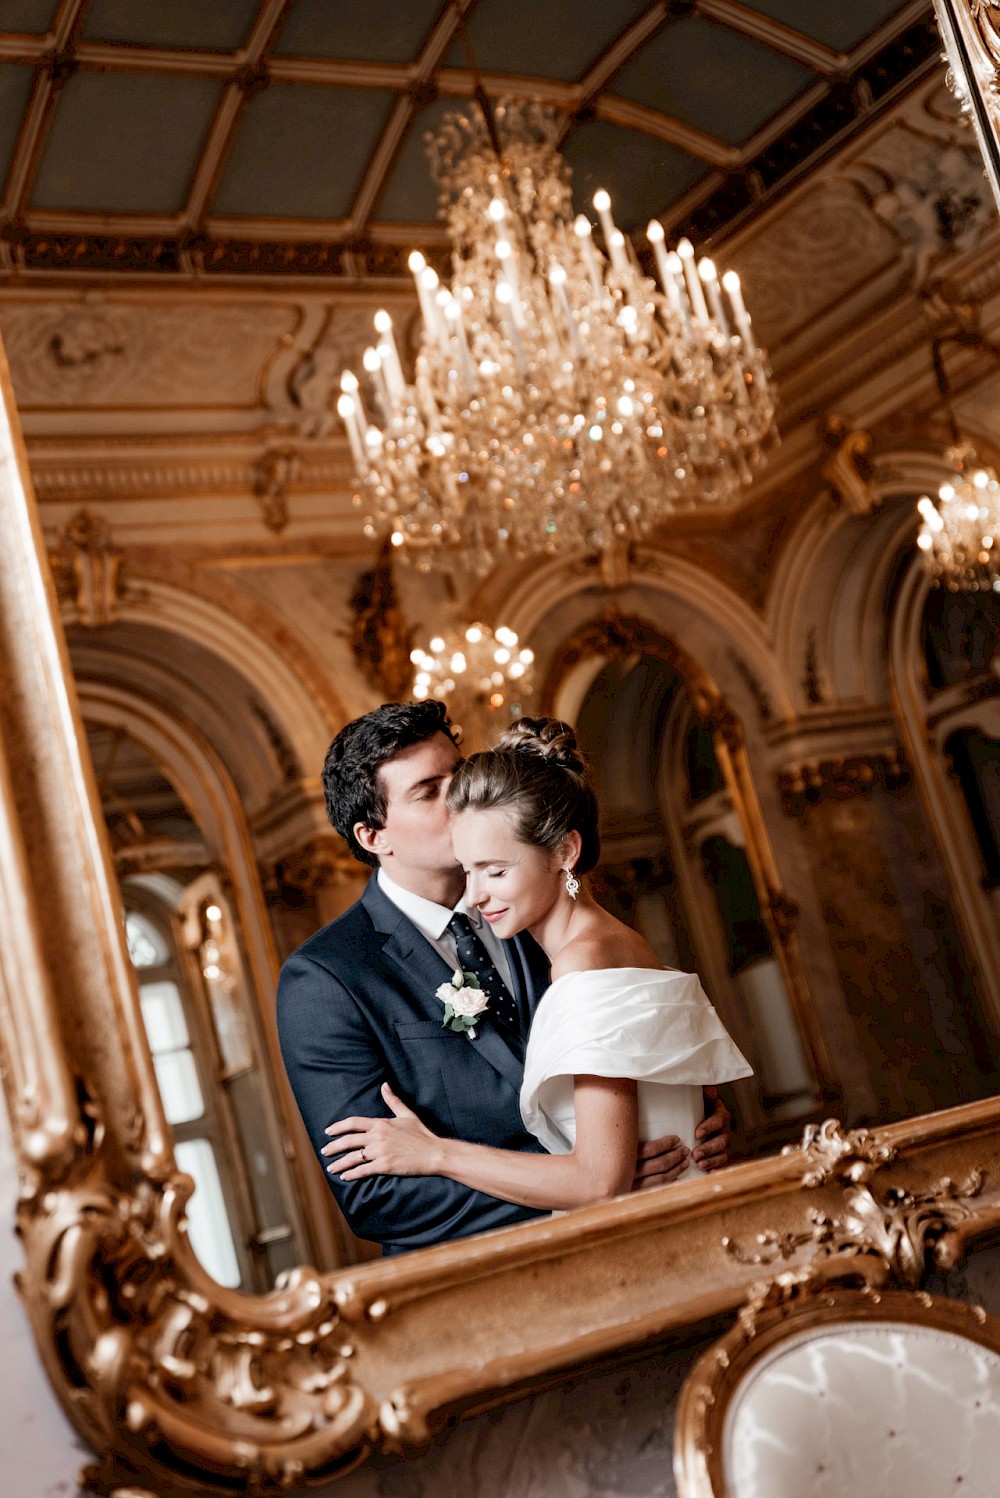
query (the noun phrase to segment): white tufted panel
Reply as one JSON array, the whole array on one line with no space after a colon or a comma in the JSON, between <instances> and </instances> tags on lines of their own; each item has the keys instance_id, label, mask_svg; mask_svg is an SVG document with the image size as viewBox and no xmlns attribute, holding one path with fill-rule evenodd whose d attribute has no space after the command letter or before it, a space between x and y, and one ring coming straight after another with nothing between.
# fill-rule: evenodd
<instances>
[{"instance_id":1,"label":"white tufted panel","mask_svg":"<svg viewBox=\"0 0 1000 1498\"><path fill-rule=\"evenodd\" d=\"M1000 1355L945 1330L890 1322L870 1322L793 1336L756 1363L732 1399L724 1426L724 1467L733 1498L950 1498L996 1498L1000 1491Z\"/></svg>"}]
</instances>

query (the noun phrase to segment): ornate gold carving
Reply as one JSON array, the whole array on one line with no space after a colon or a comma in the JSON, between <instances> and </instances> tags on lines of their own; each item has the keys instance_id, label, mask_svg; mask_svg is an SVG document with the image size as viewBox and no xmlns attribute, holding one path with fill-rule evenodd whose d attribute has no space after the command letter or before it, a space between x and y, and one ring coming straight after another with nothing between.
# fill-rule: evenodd
<instances>
[{"instance_id":1,"label":"ornate gold carving","mask_svg":"<svg viewBox=\"0 0 1000 1498\"><path fill-rule=\"evenodd\" d=\"M827 445L834 450L821 467L821 475L828 480L839 498L854 514L863 515L871 513L877 502L871 484L874 468L869 456L872 446L871 434L861 429L851 429L844 417L833 414L826 419L824 434Z\"/></svg>"},{"instance_id":2,"label":"ornate gold carving","mask_svg":"<svg viewBox=\"0 0 1000 1498\"><path fill-rule=\"evenodd\" d=\"M266 879L265 884L290 887L309 895L314 895L327 886L340 884L349 879L357 879L361 867L356 859L351 855L342 839L331 832L329 836L311 840L282 859L276 865L273 879Z\"/></svg>"},{"instance_id":3,"label":"ornate gold carving","mask_svg":"<svg viewBox=\"0 0 1000 1498\"><path fill-rule=\"evenodd\" d=\"M806 1126L800 1146L786 1147L782 1154L791 1154L798 1148L802 1149L808 1168L802 1178L803 1187L810 1188L821 1185L833 1178L855 1184L865 1181L877 1170L891 1163L896 1157L896 1148L865 1129L845 1131L839 1120L831 1118L819 1125L811 1124Z\"/></svg>"},{"instance_id":4,"label":"ornate gold carving","mask_svg":"<svg viewBox=\"0 0 1000 1498\"><path fill-rule=\"evenodd\" d=\"M801 815L807 806L828 798L843 800L869 793L877 786L891 792L907 787L911 778L910 768L901 749L888 748L867 754L801 762L787 767L777 774L777 783L785 812L790 815Z\"/></svg>"},{"instance_id":5,"label":"ornate gold carving","mask_svg":"<svg viewBox=\"0 0 1000 1498\"><path fill-rule=\"evenodd\" d=\"M280 533L288 523L287 492L298 475L300 464L300 456L293 448L268 449L254 464L254 492L261 503L265 525L276 534Z\"/></svg>"},{"instance_id":6,"label":"ornate gold carving","mask_svg":"<svg viewBox=\"0 0 1000 1498\"><path fill-rule=\"evenodd\" d=\"M220 1492L219 1472L230 1471L253 1494L296 1487L304 1475L332 1475L364 1454L375 1428L377 1412L370 1398L349 1376L352 1349L327 1285L310 1270L296 1270L269 1296L257 1301L223 1290L196 1269L186 1241L183 1210L192 1186L188 1177L173 1174L161 1183L142 1179L133 1193L114 1192L101 1171L99 1129L88 1168L85 1156L63 1184L21 1200L18 1223L28 1260L18 1285L36 1330L56 1361L59 1385L74 1392L74 1412L92 1444L108 1455L83 1473L89 1491L109 1495L138 1480L160 1492Z\"/></svg>"},{"instance_id":7,"label":"ornate gold carving","mask_svg":"<svg viewBox=\"0 0 1000 1498\"><path fill-rule=\"evenodd\" d=\"M351 647L360 668L368 680L391 701L399 701L409 696L413 673L410 654L413 644L413 635L400 608L392 565L392 548L385 539L373 569L361 575L351 601L351 608L354 615L350 635Z\"/></svg>"},{"instance_id":8,"label":"ornate gold carving","mask_svg":"<svg viewBox=\"0 0 1000 1498\"><path fill-rule=\"evenodd\" d=\"M69 601L75 609L77 623L85 627L96 627L113 623L117 617L117 604L123 593L122 563L124 554L113 544L110 526L103 518L81 508L60 532L58 546L49 557L57 592L60 597Z\"/></svg>"},{"instance_id":9,"label":"ornate gold carving","mask_svg":"<svg viewBox=\"0 0 1000 1498\"><path fill-rule=\"evenodd\" d=\"M807 1190L836 1181L844 1185L844 1208L833 1216L814 1208L808 1212L812 1227L780 1233L769 1228L756 1235L756 1251L749 1251L727 1237L721 1241L726 1253L746 1265L768 1265L794 1257L803 1246L814 1249L801 1277L829 1276L829 1260L850 1265L853 1259L874 1259L860 1271L881 1283L890 1279L916 1289L930 1270L950 1267L957 1259L956 1230L973 1217L972 1201L983 1191L984 1171L975 1167L961 1186L946 1177L922 1192L891 1186L880 1201L868 1186L871 1176L897 1159L896 1147L864 1129L845 1133L839 1121L829 1118L821 1126L808 1125L801 1146L808 1167L801 1180Z\"/></svg>"}]
</instances>

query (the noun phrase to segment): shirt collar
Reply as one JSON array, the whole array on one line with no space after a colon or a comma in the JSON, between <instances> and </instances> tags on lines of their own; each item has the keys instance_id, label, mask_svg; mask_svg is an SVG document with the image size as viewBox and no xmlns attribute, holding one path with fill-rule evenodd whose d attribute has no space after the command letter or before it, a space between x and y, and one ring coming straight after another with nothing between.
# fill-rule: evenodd
<instances>
[{"instance_id":1,"label":"shirt collar","mask_svg":"<svg viewBox=\"0 0 1000 1498\"><path fill-rule=\"evenodd\" d=\"M444 934L453 915L457 912L467 915L476 930L482 922L478 912L470 910L466 907L464 895L454 908L443 906L398 885L380 867L377 876L379 887L389 900L398 907L427 939L438 942Z\"/></svg>"}]
</instances>

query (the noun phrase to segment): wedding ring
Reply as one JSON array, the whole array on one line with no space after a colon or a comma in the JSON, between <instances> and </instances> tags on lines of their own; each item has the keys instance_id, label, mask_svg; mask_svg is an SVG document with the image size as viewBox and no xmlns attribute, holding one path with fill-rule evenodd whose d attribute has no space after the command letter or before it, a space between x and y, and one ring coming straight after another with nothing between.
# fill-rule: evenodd
<instances>
[{"instance_id":1,"label":"wedding ring","mask_svg":"<svg viewBox=\"0 0 1000 1498\"><path fill-rule=\"evenodd\" d=\"M367 1162L368 1158L366 1152L364 1148L362 1148L361 1153L361 1158L362 1162Z\"/></svg>"}]
</instances>

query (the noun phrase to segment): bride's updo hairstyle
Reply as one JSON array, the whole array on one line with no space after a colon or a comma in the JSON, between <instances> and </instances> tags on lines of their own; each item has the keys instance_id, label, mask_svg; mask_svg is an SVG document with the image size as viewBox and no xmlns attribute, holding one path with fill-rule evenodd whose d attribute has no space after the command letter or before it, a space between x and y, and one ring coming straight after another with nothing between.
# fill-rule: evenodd
<instances>
[{"instance_id":1,"label":"bride's updo hairstyle","mask_svg":"<svg viewBox=\"0 0 1000 1498\"><path fill-rule=\"evenodd\" d=\"M584 875L597 865L600 855L597 804L588 769L570 725L552 718L521 718L501 733L493 749L472 755L458 766L447 791L447 806L453 814L469 810L503 809L511 813L517 838L525 844L555 850L570 832L579 832L582 848L574 872Z\"/></svg>"}]
</instances>

